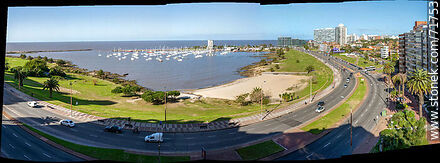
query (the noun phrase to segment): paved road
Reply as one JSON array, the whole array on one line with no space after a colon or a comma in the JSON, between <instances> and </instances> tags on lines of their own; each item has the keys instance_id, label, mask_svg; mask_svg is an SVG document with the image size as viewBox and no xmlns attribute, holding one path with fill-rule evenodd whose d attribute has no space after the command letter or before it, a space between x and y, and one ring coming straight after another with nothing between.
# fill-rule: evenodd
<instances>
[{"instance_id":1,"label":"paved road","mask_svg":"<svg viewBox=\"0 0 440 163\"><path fill-rule=\"evenodd\" d=\"M152 143L147 143L143 142L144 136L152 133L148 132L142 132L139 134L132 134L129 130L125 130L123 134L116 134L103 132L103 126L98 125L91 123L77 123L77 127L71 128L60 126L56 123L59 119L69 118L61 115L57 115L45 110L37 108L29 108L23 100L16 97L8 91L4 91L4 103L7 107L6 112L17 119L33 126L42 131L62 139L79 144L102 147L116 148L136 151L157 152L157 145ZM225 149L233 146L237 146L265 138L269 138L301 124L323 113L315 113L317 99L313 103L309 104L305 107L280 117L241 127L207 132L187 133L164 133L164 143L161 144L161 153L176 152L184 153L187 152L199 152L202 146L208 151ZM342 100L341 96L346 97L355 86L354 82L348 83L348 87L344 88L345 81L335 87L332 93L322 98L325 103L326 111L333 106ZM342 72L342 79L348 78L349 72ZM331 60L326 60L331 64L335 66L338 64Z\"/></svg>"},{"instance_id":2,"label":"paved road","mask_svg":"<svg viewBox=\"0 0 440 163\"><path fill-rule=\"evenodd\" d=\"M49 145L25 131L18 126L9 121L6 117L2 116L1 146L1 150L2 156L12 159L25 160L40 161L44 162L79 161L83 161L82 159L59 150L53 146Z\"/></svg>"},{"instance_id":3,"label":"paved road","mask_svg":"<svg viewBox=\"0 0 440 163\"><path fill-rule=\"evenodd\" d=\"M376 125L376 121L374 120L386 106L386 99L387 95L385 86L383 82L379 82L380 75L370 75L362 72L362 74L366 77L367 81L370 85L369 94L366 100L356 113L353 114L353 130L352 134L353 138L353 150L357 147L370 135L372 130ZM343 155L347 155L351 154L350 139L350 127L349 120L339 127L333 130L325 136L301 149L298 150L290 154L280 158L277 160L306 160L313 159L336 158L340 157ZM336 59L340 62L349 67L354 68L343 61Z\"/></svg>"}]
</instances>

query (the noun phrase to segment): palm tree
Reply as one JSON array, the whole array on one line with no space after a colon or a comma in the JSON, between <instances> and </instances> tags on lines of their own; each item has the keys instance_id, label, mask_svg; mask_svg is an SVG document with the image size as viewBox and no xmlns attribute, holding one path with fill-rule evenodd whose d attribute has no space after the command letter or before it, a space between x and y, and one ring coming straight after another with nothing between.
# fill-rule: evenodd
<instances>
[{"instance_id":1,"label":"palm tree","mask_svg":"<svg viewBox=\"0 0 440 163\"><path fill-rule=\"evenodd\" d=\"M429 91L431 91L431 81L429 76L427 72L421 69L417 69L415 72L411 73L410 78L407 83L407 85L409 89L410 92L414 94L414 93L418 94L419 98L419 113L421 119L422 117L422 108L424 101L424 94L428 94Z\"/></svg>"},{"instance_id":2,"label":"palm tree","mask_svg":"<svg viewBox=\"0 0 440 163\"><path fill-rule=\"evenodd\" d=\"M14 79L18 80L18 84L20 90L23 85L25 77L26 79L28 75L28 74L26 70L25 70L20 66L18 66L11 69L11 70L14 74Z\"/></svg>"},{"instance_id":3,"label":"palm tree","mask_svg":"<svg viewBox=\"0 0 440 163\"><path fill-rule=\"evenodd\" d=\"M386 78L387 83L389 83L388 85L389 99L391 98L390 95L390 88L392 84L391 79L391 75L394 71L394 66L390 64L392 63L387 63L386 65L385 63L383 70L386 75L387 75Z\"/></svg>"},{"instance_id":4,"label":"palm tree","mask_svg":"<svg viewBox=\"0 0 440 163\"><path fill-rule=\"evenodd\" d=\"M55 79L55 78L52 78L48 79L48 80L44 82L44 85L43 90L48 89L50 93L50 98L52 98L52 91L54 90L59 91L59 85L58 80Z\"/></svg>"},{"instance_id":5,"label":"palm tree","mask_svg":"<svg viewBox=\"0 0 440 163\"><path fill-rule=\"evenodd\" d=\"M402 97L404 97L405 85L406 81L407 83L407 78L406 74L400 73L397 74L392 77L393 82L396 84L400 85L399 92L400 93Z\"/></svg>"}]
</instances>

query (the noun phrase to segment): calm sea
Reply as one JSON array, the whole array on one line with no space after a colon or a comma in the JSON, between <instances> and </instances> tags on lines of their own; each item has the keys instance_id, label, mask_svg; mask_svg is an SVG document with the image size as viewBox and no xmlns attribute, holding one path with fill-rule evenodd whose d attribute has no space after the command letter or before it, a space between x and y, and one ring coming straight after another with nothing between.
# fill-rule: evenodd
<instances>
[{"instance_id":1,"label":"calm sea","mask_svg":"<svg viewBox=\"0 0 440 163\"><path fill-rule=\"evenodd\" d=\"M94 49L90 51L52 52L47 52L26 54L34 57L41 56L46 56L50 58L68 60L82 68L93 70L101 70L122 74L129 73L126 79L137 80L139 85L156 90L171 90L194 89L203 88L223 84L244 77L238 74L238 70L242 67L259 61L260 58L251 56L257 56L263 54L254 52L235 52L224 55L208 56L195 59L193 55L189 55L181 62L172 59L159 62L154 59L150 61L146 61L144 57L132 61L129 56L124 60L119 60L114 57L106 58L106 55L112 53L111 50L120 48L123 49L141 49L164 48L176 48L207 45L207 41L202 41L197 40L193 41L140 41L84 42L49 42L27 43L7 43L6 51L53 50L80 49ZM276 45L276 40L214 40L214 45L250 45L271 44Z\"/></svg>"}]
</instances>

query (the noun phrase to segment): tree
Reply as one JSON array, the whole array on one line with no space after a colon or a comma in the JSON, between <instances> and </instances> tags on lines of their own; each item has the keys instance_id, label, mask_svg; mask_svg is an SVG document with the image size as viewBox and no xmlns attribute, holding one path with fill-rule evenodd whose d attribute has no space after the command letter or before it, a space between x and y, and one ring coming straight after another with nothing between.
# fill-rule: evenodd
<instances>
[{"instance_id":1,"label":"tree","mask_svg":"<svg viewBox=\"0 0 440 163\"><path fill-rule=\"evenodd\" d=\"M57 76L66 77L66 75L62 70L60 66L56 66L49 69L49 75L52 76Z\"/></svg>"},{"instance_id":2,"label":"tree","mask_svg":"<svg viewBox=\"0 0 440 163\"><path fill-rule=\"evenodd\" d=\"M23 68L24 69L30 74L27 75L31 76L35 76L38 77L45 76L45 72L46 74L49 70L48 66L47 68L47 63L43 60L37 59L33 59L30 61L26 62Z\"/></svg>"},{"instance_id":3,"label":"tree","mask_svg":"<svg viewBox=\"0 0 440 163\"><path fill-rule=\"evenodd\" d=\"M282 98L284 102L288 102L294 99L295 97L295 92L288 93L286 92L282 94L279 94L280 98Z\"/></svg>"},{"instance_id":4,"label":"tree","mask_svg":"<svg viewBox=\"0 0 440 163\"><path fill-rule=\"evenodd\" d=\"M103 70L101 68L98 72L97 70L97 76L102 79L104 78L105 74Z\"/></svg>"},{"instance_id":5,"label":"tree","mask_svg":"<svg viewBox=\"0 0 440 163\"><path fill-rule=\"evenodd\" d=\"M9 70L9 63L7 62L5 62L5 71Z\"/></svg>"},{"instance_id":6,"label":"tree","mask_svg":"<svg viewBox=\"0 0 440 163\"><path fill-rule=\"evenodd\" d=\"M423 110L422 108L424 101L424 94L429 94L427 93L431 91L431 81L427 71L421 69L417 69L415 72L411 73L410 78L407 83L407 84L409 91L410 92L414 94L418 94L419 98L419 114L422 119L422 115Z\"/></svg>"},{"instance_id":7,"label":"tree","mask_svg":"<svg viewBox=\"0 0 440 163\"><path fill-rule=\"evenodd\" d=\"M167 96L171 97L172 100L175 100L177 97L178 96L180 95L180 91L168 91L167 94Z\"/></svg>"},{"instance_id":8,"label":"tree","mask_svg":"<svg viewBox=\"0 0 440 163\"><path fill-rule=\"evenodd\" d=\"M19 88L20 90L23 85L25 78L27 78L28 74L29 73L20 66L16 66L18 67L11 68L11 72L15 73L14 74L14 79L18 80L18 81Z\"/></svg>"},{"instance_id":9,"label":"tree","mask_svg":"<svg viewBox=\"0 0 440 163\"><path fill-rule=\"evenodd\" d=\"M385 80L388 84L388 90L390 90L392 85L391 75L394 71L394 67L391 63L387 63L385 64L383 70L385 74L386 72L386 80ZM391 95L389 95L388 98L391 98Z\"/></svg>"},{"instance_id":10,"label":"tree","mask_svg":"<svg viewBox=\"0 0 440 163\"><path fill-rule=\"evenodd\" d=\"M55 62L58 66L65 66L65 65L67 62L63 60L60 59Z\"/></svg>"},{"instance_id":11,"label":"tree","mask_svg":"<svg viewBox=\"0 0 440 163\"><path fill-rule=\"evenodd\" d=\"M43 90L44 90L48 89L50 94L50 98L52 98L52 94L53 90L59 91L59 81L52 77L51 78L44 82L43 87L44 85Z\"/></svg>"},{"instance_id":12,"label":"tree","mask_svg":"<svg viewBox=\"0 0 440 163\"><path fill-rule=\"evenodd\" d=\"M141 98L145 100L146 102L150 102L154 104L163 104L165 100L165 92L159 91L154 91L156 92L152 91L149 90L145 92L141 95Z\"/></svg>"},{"instance_id":13,"label":"tree","mask_svg":"<svg viewBox=\"0 0 440 163\"><path fill-rule=\"evenodd\" d=\"M138 93L141 89L141 88L137 86L126 85L123 87L119 86L113 89L111 92L116 94L123 93L125 97L126 96L132 96L136 94L137 91Z\"/></svg>"},{"instance_id":14,"label":"tree","mask_svg":"<svg viewBox=\"0 0 440 163\"><path fill-rule=\"evenodd\" d=\"M413 111L408 110L404 110L398 112L393 115L388 124L388 129L383 130L380 134L381 138L382 138L383 150L386 151L407 148L411 146L427 144L426 135L425 125L426 121L424 117L423 117L418 120L415 119L415 115Z\"/></svg>"},{"instance_id":15,"label":"tree","mask_svg":"<svg viewBox=\"0 0 440 163\"><path fill-rule=\"evenodd\" d=\"M249 93L244 93L246 94L242 94L238 96L236 96L236 98L235 102L239 103L240 105L245 106L249 104L248 100L247 102L246 99L249 95Z\"/></svg>"},{"instance_id":16,"label":"tree","mask_svg":"<svg viewBox=\"0 0 440 163\"><path fill-rule=\"evenodd\" d=\"M264 92L263 94L262 88L256 87L255 87L251 93L249 95L251 102L253 102L260 103L262 98L263 96L264 98Z\"/></svg>"},{"instance_id":17,"label":"tree","mask_svg":"<svg viewBox=\"0 0 440 163\"><path fill-rule=\"evenodd\" d=\"M314 71L314 67L311 65L308 66L304 69L308 72L307 73L313 72L311 71Z\"/></svg>"},{"instance_id":18,"label":"tree","mask_svg":"<svg viewBox=\"0 0 440 163\"><path fill-rule=\"evenodd\" d=\"M406 74L400 73L397 74L392 77L392 79L395 84L400 86L399 88L399 92L402 96L403 97L404 97L405 85L406 81L407 83L407 78Z\"/></svg>"},{"instance_id":19,"label":"tree","mask_svg":"<svg viewBox=\"0 0 440 163\"><path fill-rule=\"evenodd\" d=\"M21 54L20 57L21 59L25 59L27 56L25 54Z\"/></svg>"}]
</instances>

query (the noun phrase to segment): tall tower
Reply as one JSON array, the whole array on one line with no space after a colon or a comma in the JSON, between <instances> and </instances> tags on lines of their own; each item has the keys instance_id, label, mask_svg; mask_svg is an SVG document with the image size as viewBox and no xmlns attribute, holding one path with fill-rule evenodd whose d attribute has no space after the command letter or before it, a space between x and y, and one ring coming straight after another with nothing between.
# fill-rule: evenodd
<instances>
[{"instance_id":1,"label":"tall tower","mask_svg":"<svg viewBox=\"0 0 440 163\"><path fill-rule=\"evenodd\" d=\"M343 45L347 43L347 29L343 24L339 24L338 27L335 28L335 37L336 43L340 44L338 45Z\"/></svg>"}]
</instances>

